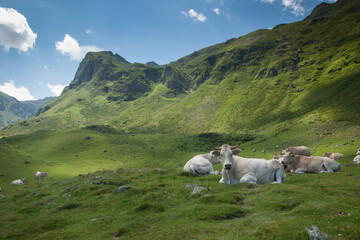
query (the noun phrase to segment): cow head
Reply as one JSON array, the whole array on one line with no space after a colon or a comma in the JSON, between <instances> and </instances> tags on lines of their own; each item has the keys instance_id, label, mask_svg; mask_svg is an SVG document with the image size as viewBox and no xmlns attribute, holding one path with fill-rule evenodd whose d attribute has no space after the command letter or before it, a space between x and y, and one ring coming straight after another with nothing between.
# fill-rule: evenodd
<instances>
[{"instance_id":1,"label":"cow head","mask_svg":"<svg viewBox=\"0 0 360 240\"><path fill-rule=\"evenodd\" d=\"M291 164L293 161L293 157L294 159L295 155L289 152L287 152L284 157L283 160L284 163L287 164Z\"/></svg>"},{"instance_id":2,"label":"cow head","mask_svg":"<svg viewBox=\"0 0 360 240\"><path fill-rule=\"evenodd\" d=\"M323 156L324 157L330 157L331 153L329 152L325 152Z\"/></svg>"},{"instance_id":3,"label":"cow head","mask_svg":"<svg viewBox=\"0 0 360 240\"><path fill-rule=\"evenodd\" d=\"M224 144L219 148L215 148L215 153L220 155L222 164L223 164L223 168L226 170L230 170L232 168L233 162L233 155L236 155L242 152L241 151L240 149L237 149L238 145L236 146L230 146L226 144Z\"/></svg>"},{"instance_id":4,"label":"cow head","mask_svg":"<svg viewBox=\"0 0 360 240\"><path fill-rule=\"evenodd\" d=\"M221 160L219 158L220 154L221 153L216 150L214 150L210 152L211 156L212 156L210 160L210 161L212 164L213 165L220 163L221 163Z\"/></svg>"}]
</instances>

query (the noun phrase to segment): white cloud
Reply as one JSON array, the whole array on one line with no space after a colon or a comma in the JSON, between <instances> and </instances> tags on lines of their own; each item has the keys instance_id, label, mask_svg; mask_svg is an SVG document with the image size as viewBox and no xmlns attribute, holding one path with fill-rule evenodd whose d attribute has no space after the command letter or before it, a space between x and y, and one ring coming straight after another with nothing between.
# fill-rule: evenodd
<instances>
[{"instance_id":1,"label":"white cloud","mask_svg":"<svg viewBox=\"0 0 360 240\"><path fill-rule=\"evenodd\" d=\"M191 9L187 12L183 11L180 13L187 17L190 17L195 19L195 21L205 22L207 18L206 17L206 16L201 13L197 13L194 9Z\"/></svg>"},{"instance_id":2,"label":"white cloud","mask_svg":"<svg viewBox=\"0 0 360 240\"><path fill-rule=\"evenodd\" d=\"M92 34L92 30L88 29L84 32L87 34Z\"/></svg>"},{"instance_id":3,"label":"white cloud","mask_svg":"<svg viewBox=\"0 0 360 240\"><path fill-rule=\"evenodd\" d=\"M95 46L80 46L77 41L76 39L72 38L69 34L65 34L64 40L62 41L57 41L55 44L57 50L61 52L61 54L69 56L71 60L75 60L78 61L82 60L86 53L89 52L94 52L101 51L103 50Z\"/></svg>"},{"instance_id":4,"label":"white cloud","mask_svg":"<svg viewBox=\"0 0 360 240\"><path fill-rule=\"evenodd\" d=\"M12 48L17 48L19 51L26 52L30 49L32 49L35 42L36 37L37 39L37 34L33 32L29 26L25 17L16 10L9 8L4 8L0 7L0 45L4 47L4 50L8 52Z\"/></svg>"},{"instance_id":5,"label":"white cloud","mask_svg":"<svg viewBox=\"0 0 360 240\"><path fill-rule=\"evenodd\" d=\"M294 14L297 16L303 16L305 12L305 10L303 6L301 4L303 0L281 0L281 3L284 7L285 5L285 10L289 9L292 11L290 12ZM259 0L263 3L268 3L272 4L276 0ZM333 0L331 1L335 1L337 0Z\"/></svg>"},{"instance_id":6,"label":"white cloud","mask_svg":"<svg viewBox=\"0 0 360 240\"><path fill-rule=\"evenodd\" d=\"M45 65L43 65L43 67L47 72L49 69L49 67Z\"/></svg>"},{"instance_id":7,"label":"white cloud","mask_svg":"<svg viewBox=\"0 0 360 240\"><path fill-rule=\"evenodd\" d=\"M291 13L295 14L297 16L301 15L302 16L304 15L305 11L304 7L301 6L302 0L282 0L282 3L285 7L285 9L289 9L288 8L292 9Z\"/></svg>"},{"instance_id":8,"label":"white cloud","mask_svg":"<svg viewBox=\"0 0 360 240\"><path fill-rule=\"evenodd\" d=\"M52 92L56 95L54 96L60 96L62 92L65 87L64 85L52 85L48 83L47 82L47 86L51 91Z\"/></svg>"},{"instance_id":9,"label":"white cloud","mask_svg":"<svg viewBox=\"0 0 360 240\"><path fill-rule=\"evenodd\" d=\"M18 88L15 86L15 82L12 80L8 81L10 82L5 83L2 85L0 85L0 91L10 96L14 97L18 100L20 101L31 100L36 100L31 94L29 90L26 88L22 86Z\"/></svg>"},{"instance_id":10,"label":"white cloud","mask_svg":"<svg viewBox=\"0 0 360 240\"><path fill-rule=\"evenodd\" d=\"M211 10L218 15L220 15L220 9L219 8L215 8Z\"/></svg>"}]
</instances>

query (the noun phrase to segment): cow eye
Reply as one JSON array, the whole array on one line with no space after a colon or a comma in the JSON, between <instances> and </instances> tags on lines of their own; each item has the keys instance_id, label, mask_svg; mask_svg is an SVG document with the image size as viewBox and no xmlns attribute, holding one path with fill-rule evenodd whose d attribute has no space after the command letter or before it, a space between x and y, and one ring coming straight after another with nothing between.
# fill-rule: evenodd
<instances>
[{"instance_id":1,"label":"cow eye","mask_svg":"<svg viewBox=\"0 0 360 240\"><path fill-rule=\"evenodd\" d=\"M230 156L234 155L232 154L234 153L230 152Z\"/></svg>"},{"instance_id":2,"label":"cow eye","mask_svg":"<svg viewBox=\"0 0 360 240\"><path fill-rule=\"evenodd\" d=\"M220 156L223 157L223 154L221 152Z\"/></svg>"}]
</instances>

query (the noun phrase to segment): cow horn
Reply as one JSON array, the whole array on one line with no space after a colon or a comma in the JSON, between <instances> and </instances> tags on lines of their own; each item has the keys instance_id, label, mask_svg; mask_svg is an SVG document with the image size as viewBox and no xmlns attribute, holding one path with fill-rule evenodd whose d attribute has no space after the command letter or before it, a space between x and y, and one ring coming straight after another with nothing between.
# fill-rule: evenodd
<instances>
[{"instance_id":1,"label":"cow horn","mask_svg":"<svg viewBox=\"0 0 360 240\"><path fill-rule=\"evenodd\" d=\"M236 149L239 145L239 144L235 146L231 146L231 149Z\"/></svg>"},{"instance_id":2,"label":"cow horn","mask_svg":"<svg viewBox=\"0 0 360 240\"><path fill-rule=\"evenodd\" d=\"M221 148L219 147L214 147L214 150L221 150Z\"/></svg>"}]
</instances>

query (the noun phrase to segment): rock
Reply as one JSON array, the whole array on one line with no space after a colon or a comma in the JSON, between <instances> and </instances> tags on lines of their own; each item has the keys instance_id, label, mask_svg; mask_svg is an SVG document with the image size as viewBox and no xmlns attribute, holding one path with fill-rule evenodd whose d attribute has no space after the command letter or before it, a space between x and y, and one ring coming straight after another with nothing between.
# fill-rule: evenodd
<instances>
[{"instance_id":1,"label":"rock","mask_svg":"<svg viewBox=\"0 0 360 240\"><path fill-rule=\"evenodd\" d=\"M198 184L187 184L185 188L190 190L198 186Z\"/></svg>"},{"instance_id":2,"label":"rock","mask_svg":"<svg viewBox=\"0 0 360 240\"><path fill-rule=\"evenodd\" d=\"M309 234L310 240L318 240L333 239L331 238L326 234L321 231L318 227L311 225L313 226L310 226L306 228L306 232Z\"/></svg>"},{"instance_id":3,"label":"rock","mask_svg":"<svg viewBox=\"0 0 360 240\"><path fill-rule=\"evenodd\" d=\"M103 178L100 176L96 176L92 179L94 180L98 180Z\"/></svg>"},{"instance_id":4,"label":"rock","mask_svg":"<svg viewBox=\"0 0 360 240\"><path fill-rule=\"evenodd\" d=\"M129 186L121 186L117 188L115 192L117 193L129 191L128 190L132 188Z\"/></svg>"},{"instance_id":5,"label":"rock","mask_svg":"<svg viewBox=\"0 0 360 240\"><path fill-rule=\"evenodd\" d=\"M305 89L306 88L302 87L298 89L297 92L301 92L305 90Z\"/></svg>"},{"instance_id":6,"label":"rock","mask_svg":"<svg viewBox=\"0 0 360 240\"><path fill-rule=\"evenodd\" d=\"M200 186L196 186L196 188L195 186L191 194L192 195L199 195L206 191L207 189L204 187Z\"/></svg>"},{"instance_id":7,"label":"rock","mask_svg":"<svg viewBox=\"0 0 360 240\"><path fill-rule=\"evenodd\" d=\"M256 152L256 149L251 150L254 152Z\"/></svg>"},{"instance_id":8,"label":"rock","mask_svg":"<svg viewBox=\"0 0 360 240\"><path fill-rule=\"evenodd\" d=\"M71 194L67 193L66 193L62 196L68 199L72 198L71 197Z\"/></svg>"},{"instance_id":9,"label":"rock","mask_svg":"<svg viewBox=\"0 0 360 240\"><path fill-rule=\"evenodd\" d=\"M0 195L0 198L4 198L6 196L4 195Z\"/></svg>"},{"instance_id":10,"label":"rock","mask_svg":"<svg viewBox=\"0 0 360 240\"><path fill-rule=\"evenodd\" d=\"M25 160L23 160L23 164L30 164L32 162Z\"/></svg>"}]
</instances>

